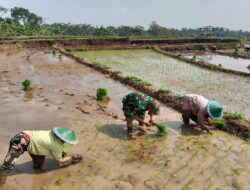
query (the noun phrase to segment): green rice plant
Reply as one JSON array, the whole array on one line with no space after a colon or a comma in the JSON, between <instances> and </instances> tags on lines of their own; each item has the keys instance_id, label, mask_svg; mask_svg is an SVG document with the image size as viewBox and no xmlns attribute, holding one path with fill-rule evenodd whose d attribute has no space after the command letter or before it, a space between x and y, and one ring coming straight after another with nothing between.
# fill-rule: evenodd
<instances>
[{"instance_id":1,"label":"green rice plant","mask_svg":"<svg viewBox=\"0 0 250 190\"><path fill-rule=\"evenodd\" d=\"M156 125L158 129L158 134L161 136L167 135L168 133L167 128L169 127L163 124L158 123L154 123L154 125Z\"/></svg>"},{"instance_id":2,"label":"green rice plant","mask_svg":"<svg viewBox=\"0 0 250 190\"><path fill-rule=\"evenodd\" d=\"M176 55L179 57L180 57L183 55L181 54Z\"/></svg>"},{"instance_id":3,"label":"green rice plant","mask_svg":"<svg viewBox=\"0 0 250 190\"><path fill-rule=\"evenodd\" d=\"M56 53L56 50L54 50L56 49L52 50L53 55L57 54Z\"/></svg>"},{"instance_id":4,"label":"green rice plant","mask_svg":"<svg viewBox=\"0 0 250 190\"><path fill-rule=\"evenodd\" d=\"M237 119L245 119L245 118L242 114L235 112L225 112L225 118L228 119L236 120Z\"/></svg>"},{"instance_id":5,"label":"green rice plant","mask_svg":"<svg viewBox=\"0 0 250 190\"><path fill-rule=\"evenodd\" d=\"M58 57L60 59L62 59L62 54L59 54Z\"/></svg>"},{"instance_id":6,"label":"green rice plant","mask_svg":"<svg viewBox=\"0 0 250 190\"><path fill-rule=\"evenodd\" d=\"M146 48L146 49L150 49L151 47L147 45Z\"/></svg>"},{"instance_id":7,"label":"green rice plant","mask_svg":"<svg viewBox=\"0 0 250 190\"><path fill-rule=\"evenodd\" d=\"M25 79L22 83L23 87L24 85L24 90L29 90L31 87L31 81L29 79Z\"/></svg>"},{"instance_id":8,"label":"green rice plant","mask_svg":"<svg viewBox=\"0 0 250 190\"><path fill-rule=\"evenodd\" d=\"M144 81L141 79L137 77L133 76L128 76L125 78L133 80L140 83L141 84L147 86L152 86L152 84L146 81Z\"/></svg>"},{"instance_id":9,"label":"green rice plant","mask_svg":"<svg viewBox=\"0 0 250 190\"><path fill-rule=\"evenodd\" d=\"M171 90L167 89L160 88L158 91L160 93L164 93L171 94L173 92Z\"/></svg>"},{"instance_id":10,"label":"green rice plant","mask_svg":"<svg viewBox=\"0 0 250 190\"><path fill-rule=\"evenodd\" d=\"M194 54L193 58L190 59L193 61L195 61L196 60L196 56Z\"/></svg>"},{"instance_id":11,"label":"green rice plant","mask_svg":"<svg viewBox=\"0 0 250 190\"><path fill-rule=\"evenodd\" d=\"M225 119L222 119L215 121L216 127L220 129L222 129L227 126L227 121Z\"/></svg>"},{"instance_id":12,"label":"green rice plant","mask_svg":"<svg viewBox=\"0 0 250 190\"><path fill-rule=\"evenodd\" d=\"M121 74L123 73L119 70L115 70L114 72L113 70L113 74Z\"/></svg>"},{"instance_id":13,"label":"green rice plant","mask_svg":"<svg viewBox=\"0 0 250 190\"><path fill-rule=\"evenodd\" d=\"M218 64L219 67L222 67L222 64Z\"/></svg>"},{"instance_id":14,"label":"green rice plant","mask_svg":"<svg viewBox=\"0 0 250 190\"><path fill-rule=\"evenodd\" d=\"M181 190L189 190L190 189L189 186L190 185L194 183L194 179L193 178L191 179L183 186Z\"/></svg>"},{"instance_id":15,"label":"green rice plant","mask_svg":"<svg viewBox=\"0 0 250 190\"><path fill-rule=\"evenodd\" d=\"M86 48L79 48L75 51L88 51L88 49Z\"/></svg>"},{"instance_id":16,"label":"green rice plant","mask_svg":"<svg viewBox=\"0 0 250 190\"><path fill-rule=\"evenodd\" d=\"M100 101L104 101L108 99L108 92L106 88L98 88L97 91L97 95L96 93L97 97L97 100Z\"/></svg>"},{"instance_id":17,"label":"green rice plant","mask_svg":"<svg viewBox=\"0 0 250 190\"><path fill-rule=\"evenodd\" d=\"M107 69L113 69L110 67L105 65L98 62L94 62L94 64L104 68Z\"/></svg>"},{"instance_id":18,"label":"green rice plant","mask_svg":"<svg viewBox=\"0 0 250 190\"><path fill-rule=\"evenodd\" d=\"M70 48L66 48L65 51L70 52L73 50Z\"/></svg>"}]
</instances>

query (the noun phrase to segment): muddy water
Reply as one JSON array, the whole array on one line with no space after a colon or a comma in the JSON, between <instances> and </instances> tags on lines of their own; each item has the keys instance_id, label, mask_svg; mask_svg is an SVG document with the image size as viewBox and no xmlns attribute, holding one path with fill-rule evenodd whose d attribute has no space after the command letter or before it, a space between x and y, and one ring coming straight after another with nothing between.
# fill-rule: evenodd
<instances>
[{"instance_id":1,"label":"muddy water","mask_svg":"<svg viewBox=\"0 0 250 190\"><path fill-rule=\"evenodd\" d=\"M133 140L127 137L121 102L123 96L132 90L90 69L71 60L57 64L51 64L46 55L40 51L36 52L30 56L30 62L35 68L35 74L28 69L23 71L20 66L27 55L31 54L29 50L17 53L11 59L0 53L0 85L1 89L0 94L0 122L0 160L2 160L8 148L8 140L19 131L29 129L49 129L53 126L71 126L77 133L80 143L70 148L69 153L80 153L84 155L83 163L59 169L51 158L47 158L42 170L33 170L31 160L27 153L20 157L14 170L9 176L4 190L16 190L27 189L32 190L77 189L156 189L249 189L250 183L249 179L250 171L249 164L250 160L250 147L248 142L219 131L213 131L213 135L203 135L197 126L187 127L182 126L181 117L179 113L162 106L161 115L156 117L156 121L167 124L171 127L167 136L160 138L154 135L157 131L154 127L149 127L145 136L138 134L135 127ZM21 88L21 82L25 77L32 80L39 76L40 80L34 80L35 87L32 99L27 99ZM95 100L97 87L107 87L111 100L106 104L100 104ZM50 83L44 79L49 78Z\"/></svg>"},{"instance_id":2,"label":"muddy water","mask_svg":"<svg viewBox=\"0 0 250 190\"><path fill-rule=\"evenodd\" d=\"M244 114L248 119L250 116L250 79L245 77L237 76L203 69L186 63L154 52L150 50L124 50L120 51L99 51L77 52L77 55L88 61L94 62L99 62L108 66L112 67L113 70L121 70L125 76L128 75L134 75L153 84L156 88L162 88L171 89L172 91L186 93L195 93L200 94L210 99L218 100L223 106L225 110L232 111L236 111Z\"/></svg>"},{"instance_id":3,"label":"muddy water","mask_svg":"<svg viewBox=\"0 0 250 190\"><path fill-rule=\"evenodd\" d=\"M250 64L250 60L248 59L235 58L233 57L220 55L206 52L207 53L201 54L184 54L185 57L191 58L195 55L197 60L203 60L208 63L209 63L216 65L220 65L220 63L222 67L243 72L250 73L250 70L247 68Z\"/></svg>"}]
</instances>

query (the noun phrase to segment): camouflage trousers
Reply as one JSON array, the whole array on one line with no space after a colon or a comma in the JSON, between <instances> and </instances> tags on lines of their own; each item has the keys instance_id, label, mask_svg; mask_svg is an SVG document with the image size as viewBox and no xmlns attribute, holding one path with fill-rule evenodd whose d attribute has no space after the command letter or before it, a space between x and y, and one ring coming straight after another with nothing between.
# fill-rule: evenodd
<instances>
[{"instance_id":1,"label":"camouflage trousers","mask_svg":"<svg viewBox=\"0 0 250 190\"><path fill-rule=\"evenodd\" d=\"M27 150L30 140L30 136L22 132L12 138L10 142L9 150L6 156L3 164L0 170L0 171L4 171L4 172L8 173L14 168L17 158L21 155Z\"/></svg>"}]
</instances>

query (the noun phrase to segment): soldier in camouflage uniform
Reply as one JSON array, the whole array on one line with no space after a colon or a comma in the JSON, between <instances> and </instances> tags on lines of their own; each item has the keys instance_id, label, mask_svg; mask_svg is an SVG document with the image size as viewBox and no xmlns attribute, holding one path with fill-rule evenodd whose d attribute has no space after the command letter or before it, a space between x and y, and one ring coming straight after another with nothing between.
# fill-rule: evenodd
<instances>
[{"instance_id":1,"label":"soldier in camouflage uniform","mask_svg":"<svg viewBox=\"0 0 250 190\"><path fill-rule=\"evenodd\" d=\"M142 127L144 125L149 126L153 121L153 115L158 115L159 113L159 104L151 97L143 93L139 92L131 92L123 98L123 111L126 118L128 132L132 132L133 126L133 121L134 119L138 121L139 123L139 129L143 130ZM150 119L149 123L144 121L146 111L148 111L149 117L150 115Z\"/></svg>"}]
</instances>

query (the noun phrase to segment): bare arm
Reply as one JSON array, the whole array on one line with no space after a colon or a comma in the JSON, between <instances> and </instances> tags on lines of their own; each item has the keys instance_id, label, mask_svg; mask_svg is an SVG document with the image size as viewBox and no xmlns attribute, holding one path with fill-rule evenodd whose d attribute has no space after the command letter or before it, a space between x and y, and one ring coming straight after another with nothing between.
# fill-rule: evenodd
<instances>
[{"instance_id":1,"label":"bare arm","mask_svg":"<svg viewBox=\"0 0 250 190\"><path fill-rule=\"evenodd\" d=\"M206 127L204 123L205 119L205 117L203 113L203 112L200 111L197 116L197 122L199 126L200 126L202 130L207 130L205 131L210 132L210 130Z\"/></svg>"},{"instance_id":2,"label":"bare arm","mask_svg":"<svg viewBox=\"0 0 250 190\"><path fill-rule=\"evenodd\" d=\"M142 123L146 125L147 126L149 126L149 123L144 121L145 120L138 117L134 116L133 117L132 115L133 119L137 120L137 121Z\"/></svg>"}]
</instances>

